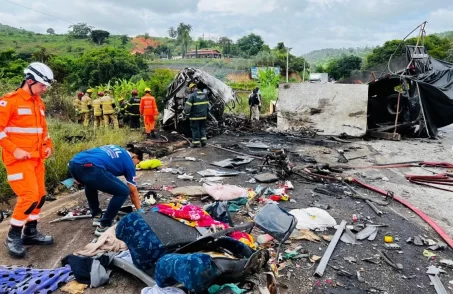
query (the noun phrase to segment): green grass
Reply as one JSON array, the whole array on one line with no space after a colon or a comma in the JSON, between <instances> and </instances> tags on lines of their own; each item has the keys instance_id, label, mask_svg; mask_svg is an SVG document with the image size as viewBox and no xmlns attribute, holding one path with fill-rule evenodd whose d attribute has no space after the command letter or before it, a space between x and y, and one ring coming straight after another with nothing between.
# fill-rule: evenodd
<instances>
[{"instance_id":1,"label":"green grass","mask_svg":"<svg viewBox=\"0 0 453 294\"><path fill-rule=\"evenodd\" d=\"M262 93L262 103L261 114L266 114L269 112L270 106L270 101L277 100L278 96L278 89L277 89L273 87L264 87L260 89ZM240 97L239 98L240 103L236 105L234 109L233 108L232 113L239 114L243 113L244 114L245 114L247 118L250 113L250 111L248 103L248 97L250 93L244 92L240 92L236 94Z\"/></svg>"},{"instance_id":2,"label":"green grass","mask_svg":"<svg viewBox=\"0 0 453 294\"><path fill-rule=\"evenodd\" d=\"M106 43L99 46L92 42L91 39L76 39L66 35L47 35L23 32L19 33L18 32L10 33L4 31L0 31L0 51L3 51L12 48L18 53L33 53L39 51L39 47L44 47L50 53L55 55L67 57L76 56L80 56L84 51L96 48L110 46L117 48L124 48L129 51L132 49L133 45L130 41L126 45L122 45L120 37L115 35L109 37Z\"/></svg>"},{"instance_id":3,"label":"green grass","mask_svg":"<svg viewBox=\"0 0 453 294\"><path fill-rule=\"evenodd\" d=\"M54 147L54 153L52 157L46 161L46 187L48 193L53 193L54 189L59 185L59 182L69 177L67 165L70 159L79 152L87 149L108 144L116 144L121 146L125 146L129 142L137 141L141 140L141 135L137 132L132 132L127 128L116 130L110 129L106 130L100 129L95 132L92 128L86 129L80 125L55 119L48 119L49 133L53 141ZM6 172L2 163L0 169L0 202L7 200L14 195L9 186L6 180ZM85 140L70 142L65 138L68 136L85 136Z\"/></svg>"}]
</instances>

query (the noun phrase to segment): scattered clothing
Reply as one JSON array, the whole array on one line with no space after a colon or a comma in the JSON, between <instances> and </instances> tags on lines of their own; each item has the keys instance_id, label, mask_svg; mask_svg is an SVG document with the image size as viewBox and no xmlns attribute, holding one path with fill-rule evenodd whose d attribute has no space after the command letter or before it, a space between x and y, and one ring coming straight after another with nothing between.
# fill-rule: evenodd
<instances>
[{"instance_id":1,"label":"scattered clothing","mask_svg":"<svg viewBox=\"0 0 453 294\"><path fill-rule=\"evenodd\" d=\"M158 167L162 166L162 162L160 160L156 159L151 159L149 160L144 160L139 163L135 168L145 170L154 169Z\"/></svg>"},{"instance_id":2,"label":"scattered clothing","mask_svg":"<svg viewBox=\"0 0 453 294\"><path fill-rule=\"evenodd\" d=\"M69 266L55 269L34 269L25 267L7 266L0 265L0 293L19 294L33 294L31 293L45 294L53 292L68 282L73 279L71 269Z\"/></svg>"},{"instance_id":3,"label":"scattered clothing","mask_svg":"<svg viewBox=\"0 0 453 294\"><path fill-rule=\"evenodd\" d=\"M248 193L246 189L233 185L222 185L220 184L210 185L205 184L203 185L208 194L216 200L232 200L237 199L243 197L247 197Z\"/></svg>"},{"instance_id":4,"label":"scattered clothing","mask_svg":"<svg viewBox=\"0 0 453 294\"><path fill-rule=\"evenodd\" d=\"M110 252L118 252L127 250L126 244L122 241L116 238L115 229L116 231L116 225L111 227L99 237L96 243L91 243L87 245L81 250L75 252L76 255L87 256L94 256L105 253Z\"/></svg>"},{"instance_id":5,"label":"scattered clothing","mask_svg":"<svg viewBox=\"0 0 453 294\"><path fill-rule=\"evenodd\" d=\"M160 288L160 287L156 285L153 287L147 287L143 289L142 289L140 294L185 294L185 292L183 290L173 287Z\"/></svg>"},{"instance_id":6,"label":"scattered clothing","mask_svg":"<svg viewBox=\"0 0 453 294\"><path fill-rule=\"evenodd\" d=\"M156 282L159 287L165 287L172 286L179 282L188 290L197 293L201 293L206 290L221 273L220 272L210 256L207 254L196 253L192 254L167 254L160 258L156 264L155 277Z\"/></svg>"},{"instance_id":7,"label":"scattered clothing","mask_svg":"<svg viewBox=\"0 0 453 294\"><path fill-rule=\"evenodd\" d=\"M209 293L212 294L218 293L220 291L226 288L230 290L232 293L239 294L246 292L247 290L239 288L237 285L233 284L225 284L221 286L217 285L212 285L208 290Z\"/></svg>"},{"instance_id":8,"label":"scattered clothing","mask_svg":"<svg viewBox=\"0 0 453 294\"><path fill-rule=\"evenodd\" d=\"M195 205L186 205L184 206L179 203L170 203L168 204L159 204L153 207L152 210L166 215L176 219L192 227L214 227L220 229L225 229L229 227L225 224L215 220L205 211L202 208Z\"/></svg>"},{"instance_id":9,"label":"scattered clothing","mask_svg":"<svg viewBox=\"0 0 453 294\"><path fill-rule=\"evenodd\" d=\"M133 264L133 260L131 254L129 250L125 250L127 251L124 251L115 256L115 258L119 258L131 264Z\"/></svg>"},{"instance_id":10,"label":"scattered clothing","mask_svg":"<svg viewBox=\"0 0 453 294\"><path fill-rule=\"evenodd\" d=\"M69 265L76 280L81 283L89 285L94 288L107 284L109 281L109 277L111 270L107 269L112 260L115 254L107 254L103 255L98 258L84 257L73 255L71 254L62 259L62 265Z\"/></svg>"}]
</instances>

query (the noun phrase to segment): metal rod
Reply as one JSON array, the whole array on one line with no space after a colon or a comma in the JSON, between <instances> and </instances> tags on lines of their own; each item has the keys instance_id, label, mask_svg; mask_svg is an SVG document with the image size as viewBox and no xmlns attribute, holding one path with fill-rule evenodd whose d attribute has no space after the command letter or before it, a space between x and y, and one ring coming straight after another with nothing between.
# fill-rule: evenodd
<instances>
[{"instance_id":1,"label":"metal rod","mask_svg":"<svg viewBox=\"0 0 453 294\"><path fill-rule=\"evenodd\" d=\"M342 221L334 236L330 242L318 266L315 272L315 276L322 277L323 275L329 260L341 236L342 235L347 223L344 219Z\"/></svg>"},{"instance_id":2,"label":"metal rod","mask_svg":"<svg viewBox=\"0 0 453 294\"><path fill-rule=\"evenodd\" d=\"M209 146L222 150L226 151L240 155L251 157L257 159L263 160L265 159L264 157L260 157L247 154L239 152L225 148L211 144L206 144Z\"/></svg>"}]
</instances>

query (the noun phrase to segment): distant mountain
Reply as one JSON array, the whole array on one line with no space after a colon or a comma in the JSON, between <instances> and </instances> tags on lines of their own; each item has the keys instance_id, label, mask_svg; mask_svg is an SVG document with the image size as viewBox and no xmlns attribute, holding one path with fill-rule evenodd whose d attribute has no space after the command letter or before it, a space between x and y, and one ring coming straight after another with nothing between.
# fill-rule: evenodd
<instances>
[{"instance_id":1,"label":"distant mountain","mask_svg":"<svg viewBox=\"0 0 453 294\"><path fill-rule=\"evenodd\" d=\"M0 23L0 32L21 33L29 33L29 32L34 34L35 33L22 29L16 28L6 25L4 25Z\"/></svg>"},{"instance_id":2,"label":"distant mountain","mask_svg":"<svg viewBox=\"0 0 453 294\"><path fill-rule=\"evenodd\" d=\"M341 57L343 55L354 55L363 58L370 53L371 53L374 48L372 47L365 47L363 48L339 48L337 49L331 48L316 50L310 52L302 56L306 59L306 60L313 64L326 64L329 60Z\"/></svg>"}]
</instances>

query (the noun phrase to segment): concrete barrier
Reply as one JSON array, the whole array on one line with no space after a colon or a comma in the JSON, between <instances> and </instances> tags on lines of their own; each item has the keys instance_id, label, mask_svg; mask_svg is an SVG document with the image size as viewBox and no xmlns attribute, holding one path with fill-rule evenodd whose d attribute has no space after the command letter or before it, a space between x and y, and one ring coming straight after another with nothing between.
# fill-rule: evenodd
<instances>
[{"instance_id":1,"label":"concrete barrier","mask_svg":"<svg viewBox=\"0 0 453 294\"><path fill-rule=\"evenodd\" d=\"M292 83L279 85L279 95L277 109L277 126L280 131L293 130L297 130L303 128L309 128L316 129L320 135L332 135L337 136L343 133L351 136L358 137L365 135L367 126L368 85L364 84L342 84Z\"/></svg>"}]
</instances>

